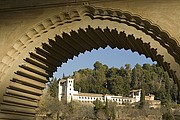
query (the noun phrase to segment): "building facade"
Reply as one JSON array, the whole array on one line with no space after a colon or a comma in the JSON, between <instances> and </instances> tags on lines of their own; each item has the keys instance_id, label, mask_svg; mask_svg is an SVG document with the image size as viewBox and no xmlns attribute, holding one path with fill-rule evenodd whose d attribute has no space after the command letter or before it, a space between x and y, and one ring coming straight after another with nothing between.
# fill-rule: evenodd
<instances>
[{"instance_id":1,"label":"building facade","mask_svg":"<svg viewBox=\"0 0 180 120\"><path fill-rule=\"evenodd\" d=\"M60 102L63 99L65 99L67 102L68 103L72 101L76 101L84 103L93 103L96 99L101 101L104 102L107 100L110 101L115 102L119 105L126 104L131 104L137 102L141 101L140 100L141 94L141 89L137 90L134 90L130 91L130 93L129 97L118 96L105 94L106 95L102 94L86 93L81 93L77 91L74 90L74 79L69 78L67 79L63 79L59 81L59 91L58 95Z\"/></svg>"},{"instance_id":2,"label":"building facade","mask_svg":"<svg viewBox=\"0 0 180 120\"><path fill-rule=\"evenodd\" d=\"M150 109L151 108L155 108L154 109L162 107L161 106L161 101L159 100L155 100L155 95L151 94L147 95L149 96L145 96L145 100L148 104Z\"/></svg>"}]
</instances>

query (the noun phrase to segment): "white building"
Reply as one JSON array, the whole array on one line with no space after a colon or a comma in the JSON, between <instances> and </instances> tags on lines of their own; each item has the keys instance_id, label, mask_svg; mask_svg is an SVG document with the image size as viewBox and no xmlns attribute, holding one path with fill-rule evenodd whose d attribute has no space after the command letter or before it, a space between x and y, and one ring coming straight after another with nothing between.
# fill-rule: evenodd
<instances>
[{"instance_id":1,"label":"white building","mask_svg":"<svg viewBox=\"0 0 180 120\"><path fill-rule=\"evenodd\" d=\"M139 102L141 97L141 89L137 90L131 90L130 93L130 97L135 98L135 102Z\"/></svg>"},{"instance_id":2,"label":"white building","mask_svg":"<svg viewBox=\"0 0 180 120\"><path fill-rule=\"evenodd\" d=\"M137 90L132 90L130 95L130 97L127 97L119 96L104 94L106 95L101 94L87 93L79 93L78 91L74 91L74 79L68 78L67 80L63 79L59 81L59 95L58 95L60 102L62 99L62 98L66 100L68 103L72 101L72 100L75 101L87 103L91 103L97 99L103 102L107 101L106 100L110 101L115 102L120 105L123 104L131 104L137 102L141 101L140 100L141 94L141 89Z\"/></svg>"},{"instance_id":3,"label":"white building","mask_svg":"<svg viewBox=\"0 0 180 120\"><path fill-rule=\"evenodd\" d=\"M63 79L59 81L59 95L58 95L60 102L62 98L64 98L68 101L66 102L71 102L71 100L72 100L74 95L78 94L78 91L74 91L74 79L67 78L69 79L65 80Z\"/></svg>"}]
</instances>

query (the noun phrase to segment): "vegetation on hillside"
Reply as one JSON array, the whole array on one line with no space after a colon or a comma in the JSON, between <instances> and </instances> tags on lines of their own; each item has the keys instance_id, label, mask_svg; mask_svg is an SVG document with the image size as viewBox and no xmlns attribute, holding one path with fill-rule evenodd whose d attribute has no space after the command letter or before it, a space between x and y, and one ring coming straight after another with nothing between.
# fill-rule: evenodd
<instances>
[{"instance_id":1,"label":"vegetation on hillside","mask_svg":"<svg viewBox=\"0 0 180 120\"><path fill-rule=\"evenodd\" d=\"M133 89L142 89L142 96L150 94L155 94L155 99L159 99L163 105L161 109L149 109L149 108L144 100L144 97L141 97L141 102L135 106L137 107L132 107L131 105L127 105L123 107L117 107L115 103L111 102L107 102L103 103L98 100L94 101L94 106L87 106L87 105L75 102L67 103L64 100L60 101L58 99L58 82L60 79L53 78L49 83L45 93L41 96L41 100L39 103L39 107L36 111L40 114L44 113L47 115L38 117L38 120L46 119L49 120L76 120L80 119L84 120L101 119L107 120L122 119L128 119L133 118L139 120L144 119L148 116L153 117L159 119L163 118L165 120L174 120L174 117L170 108L172 108L172 103L176 102L177 96L177 87L173 81L163 69L154 64L153 65L147 64L139 65L137 63L133 69L128 63L123 67L117 68L113 67L108 69L108 66L101 63L97 61L94 65L93 69L88 68L79 70L80 71L75 71L73 76L69 76L75 78L75 90L78 90L79 92L92 93L111 94L118 95L129 96L129 91Z\"/></svg>"},{"instance_id":2,"label":"vegetation on hillside","mask_svg":"<svg viewBox=\"0 0 180 120\"><path fill-rule=\"evenodd\" d=\"M97 61L97 62L94 63L94 69L88 69L90 68L80 70L75 72L73 76L75 80L75 90L77 90L81 92L90 93L112 94L117 95L129 96L129 91L133 89L143 89L146 95L150 94L154 94L155 95L155 99L157 99L161 100L162 104L167 104L170 102L176 102L177 98L177 86L164 70L156 65L144 64L142 66L138 64L136 64L134 68L131 68L130 64L127 64L123 67L119 68L111 67L113 68L108 68L108 66L101 63Z\"/></svg>"}]
</instances>

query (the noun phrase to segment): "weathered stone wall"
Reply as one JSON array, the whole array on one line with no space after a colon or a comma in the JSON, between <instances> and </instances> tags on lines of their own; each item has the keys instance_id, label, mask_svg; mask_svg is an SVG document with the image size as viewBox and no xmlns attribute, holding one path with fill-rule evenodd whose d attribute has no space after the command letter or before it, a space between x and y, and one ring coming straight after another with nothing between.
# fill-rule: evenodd
<instances>
[{"instance_id":1,"label":"weathered stone wall","mask_svg":"<svg viewBox=\"0 0 180 120\"><path fill-rule=\"evenodd\" d=\"M2 2L0 5L1 8L12 8L14 9L9 11L8 10L4 12L3 9L0 13L0 37L1 39L0 44L0 48L2 48L0 52L0 59L5 55L7 50L13 45L15 41L19 39L26 31L39 23L45 19L54 15L64 10L68 12L69 8L70 9L74 7L70 5L65 5L65 7L60 6L60 7L56 6L54 7L47 4L51 4L60 3L60 2L56 0L52 2L53 1L44 0L38 1L38 2L34 0L26 2L22 0L17 2L17 1L13 4L12 5L13 2L7 0L6 2ZM146 1L142 0L135 0L137 1L128 0L124 1L121 0L113 2L94 3L93 5L97 7L101 7L121 10L130 12L134 14L140 15L141 17L149 20L158 25L164 30L166 31L179 42L180 42L180 22L179 24L180 18L180 1L176 0L169 1L155 0ZM18 8L16 12L16 7L19 7L35 5L38 6L38 5L42 5L42 2L45 7L35 8L31 8L24 10L18 10Z\"/></svg>"},{"instance_id":2,"label":"weathered stone wall","mask_svg":"<svg viewBox=\"0 0 180 120\"><path fill-rule=\"evenodd\" d=\"M41 0L41 2L34 1L30 1L33 3L20 2L13 4L8 4L9 1L3 2L1 4L1 8L11 8L11 6L15 7L19 7L36 4L36 6L43 2L44 1L46 1L42 3L48 3L44 6L46 6L47 8L42 7L38 8L31 9L31 8L24 10L19 10L21 11L14 9L9 11L6 9L7 11L0 11L0 48L1 48L0 53L0 60L4 56L9 49L14 43L16 41L27 31L34 26L35 26L42 21L62 11L67 11L68 13L68 10L73 8L73 6L69 5L65 5L65 7L59 6L61 7L55 6L46 5L51 3L47 0ZM180 39L180 22L179 24L180 18L180 1L176 0L171 1L153 0L148 1L138 0L135 1L129 0L124 1L120 0L113 2L96 3L92 4L97 7L101 7L121 10L130 12L134 14L140 15L141 17L149 20L154 23L158 25L164 30L168 32L171 36L177 40L179 45ZM56 4L57 0L52 2L52 4ZM48 6L50 7L49 9ZM74 6L77 7L79 6Z\"/></svg>"}]
</instances>

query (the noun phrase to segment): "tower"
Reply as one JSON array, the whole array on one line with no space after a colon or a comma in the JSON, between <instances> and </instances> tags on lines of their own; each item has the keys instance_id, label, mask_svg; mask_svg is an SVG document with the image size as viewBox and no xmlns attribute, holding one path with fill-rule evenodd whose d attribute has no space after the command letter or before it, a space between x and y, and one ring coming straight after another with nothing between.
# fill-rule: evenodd
<instances>
[{"instance_id":1,"label":"tower","mask_svg":"<svg viewBox=\"0 0 180 120\"><path fill-rule=\"evenodd\" d=\"M60 102L62 99L66 94L66 80L63 79L59 81L59 85L58 96Z\"/></svg>"},{"instance_id":2,"label":"tower","mask_svg":"<svg viewBox=\"0 0 180 120\"><path fill-rule=\"evenodd\" d=\"M78 91L74 91L74 79L70 78L66 78L68 79L63 79L59 81L59 90L58 97L60 102L64 97L64 101L65 99L67 103L71 102L72 98L73 100L73 95L76 94L78 94Z\"/></svg>"},{"instance_id":3,"label":"tower","mask_svg":"<svg viewBox=\"0 0 180 120\"><path fill-rule=\"evenodd\" d=\"M70 102L71 102L73 94L74 94L74 79L68 78L66 82L66 86L67 84L66 89L66 97L67 103Z\"/></svg>"}]
</instances>

